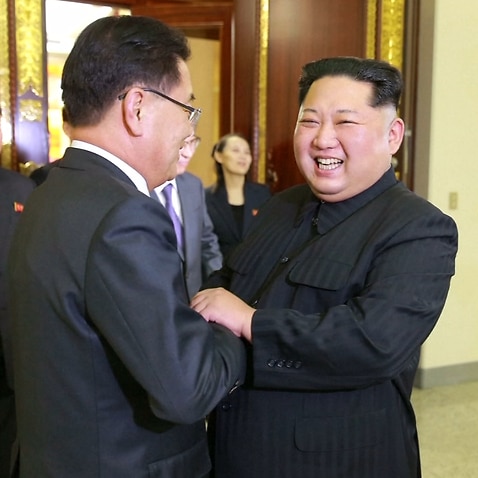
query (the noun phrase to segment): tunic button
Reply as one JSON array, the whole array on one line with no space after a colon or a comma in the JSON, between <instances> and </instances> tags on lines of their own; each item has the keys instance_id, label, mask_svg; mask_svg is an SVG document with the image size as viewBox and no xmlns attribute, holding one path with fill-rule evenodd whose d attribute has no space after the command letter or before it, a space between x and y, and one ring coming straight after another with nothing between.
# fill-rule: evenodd
<instances>
[{"instance_id":1,"label":"tunic button","mask_svg":"<svg viewBox=\"0 0 478 478\"><path fill-rule=\"evenodd\" d=\"M294 362L294 368L298 369L299 368L302 366L302 362L301 361L298 361Z\"/></svg>"},{"instance_id":2,"label":"tunic button","mask_svg":"<svg viewBox=\"0 0 478 478\"><path fill-rule=\"evenodd\" d=\"M230 402L223 402L221 405L221 409L226 412L230 410L232 406L231 406Z\"/></svg>"},{"instance_id":3,"label":"tunic button","mask_svg":"<svg viewBox=\"0 0 478 478\"><path fill-rule=\"evenodd\" d=\"M273 368L275 366L276 362L274 359L269 359L267 362L267 366Z\"/></svg>"},{"instance_id":4,"label":"tunic button","mask_svg":"<svg viewBox=\"0 0 478 478\"><path fill-rule=\"evenodd\" d=\"M285 256L280 259L280 263L283 264L287 263L289 260L290 259L286 256Z\"/></svg>"}]
</instances>

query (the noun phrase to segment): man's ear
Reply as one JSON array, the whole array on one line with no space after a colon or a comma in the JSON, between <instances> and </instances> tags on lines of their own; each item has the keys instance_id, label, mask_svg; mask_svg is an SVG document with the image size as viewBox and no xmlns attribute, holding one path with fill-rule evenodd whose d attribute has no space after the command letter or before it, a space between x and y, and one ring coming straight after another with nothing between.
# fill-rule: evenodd
<instances>
[{"instance_id":1,"label":"man's ear","mask_svg":"<svg viewBox=\"0 0 478 478\"><path fill-rule=\"evenodd\" d=\"M123 119L126 127L133 136L141 136L143 132L142 109L144 106L144 92L139 88L131 88L126 94L122 102L122 107Z\"/></svg>"},{"instance_id":2,"label":"man's ear","mask_svg":"<svg viewBox=\"0 0 478 478\"><path fill-rule=\"evenodd\" d=\"M405 129L404 121L400 118L396 117L392 122L389 129L389 147L390 151L389 151L391 155L395 154L399 149L404 137Z\"/></svg>"}]
</instances>

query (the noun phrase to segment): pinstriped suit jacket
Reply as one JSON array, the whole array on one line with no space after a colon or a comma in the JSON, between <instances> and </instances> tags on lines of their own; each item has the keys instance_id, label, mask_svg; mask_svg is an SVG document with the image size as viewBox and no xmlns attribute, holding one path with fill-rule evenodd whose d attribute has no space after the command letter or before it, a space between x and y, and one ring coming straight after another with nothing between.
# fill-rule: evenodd
<instances>
[{"instance_id":1,"label":"pinstriped suit jacket","mask_svg":"<svg viewBox=\"0 0 478 478\"><path fill-rule=\"evenodd\" d=\"M216 478L415 478L420 476L417 431L410 398L421 345L432 330L443 308L452 276L457 245L457 232L454 220L395 181L393 171L389 171L376 185L360 195L342 203L322 204L315 200L307 186L298 186L277 195L261 209L252 232L228 259L226 268L207 286L225 286L255 307L247 384L220 404L216 412Z\"/></svg>"}]
</instances>

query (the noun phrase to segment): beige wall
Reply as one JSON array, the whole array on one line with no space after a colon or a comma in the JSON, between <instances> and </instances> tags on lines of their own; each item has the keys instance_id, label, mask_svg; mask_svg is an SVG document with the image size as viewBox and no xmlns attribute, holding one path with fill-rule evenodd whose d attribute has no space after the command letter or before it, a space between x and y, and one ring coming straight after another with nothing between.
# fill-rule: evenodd
<instances>
[{"instance_id":1,"label":"beige wall","mask_svg":"<svg viewBox=\"0 0 478 478\"><path fill-rule=\"evenodd\" d=\"M457 223L460 234L456 270L446 306L437 326L423 348L421 370L464 364L478 363L478 185L478 160L476 148L478 133L478 39L476 32L478 21L478 2L467 0L421 0L421 15L418 80L417 157L417 173L416 190L454 218ZM456 209L449 209L449 192L457 192L458 204Z\"/></svg>"},{"instance_id":2,"label":"beige wall","mask_svg":"<svg viewBox=\"0 0 478 478\"><path fill-rule=\"evenodd\" d=\"M63 66L67 56L78 34L92 21L105 15L110 15L114 13L111 8L83 3L76 3L53 0L46 0L46 21L48 48L48 81L50 148L50 159L54 160L62 156L70 141L63 132L61 110L62 106L60 82ZM213 145L218 139L219 132L220 44L219 40L199 39L190 37L189 41L191 50L191 57L188 63L191 74L194 92L196 97L195 106L202 108L203 113L196 132L203 139L187 170L200 177L206 187L215 181L214 162L210 155ZM73 23L69 22L67 26L60 19L67 18L74 19ZM129 10L121 10L121 13L128 14Z\"/></svg>"},{"instance_id":3,"label":"beige wall","mask_svg":"<svg viewBox=\"0 0 478 478\"><path fill-rule=\"evenodd\" d=\"M219 138L219 95L220 84L219 80L220 48L220 42L216 40L189 38L191 57L188 63L191 74L193 88L196 99L194 106L202 108L203 112L197 128L197 134L202 140L187 170L200 177L206 187L210 185L215 181L214 161L211 156L212 148Z\"/></svg>"}]
</instances>

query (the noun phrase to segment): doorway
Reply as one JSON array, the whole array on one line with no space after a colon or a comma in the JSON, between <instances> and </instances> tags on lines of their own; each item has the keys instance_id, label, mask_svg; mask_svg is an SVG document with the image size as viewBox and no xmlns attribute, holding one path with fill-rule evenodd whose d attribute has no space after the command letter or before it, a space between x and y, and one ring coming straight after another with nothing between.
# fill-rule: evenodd
<instances>
[{"instance_id":1,"label":"doorway","mask_svg":"<svg viewBox=\"0 0 478 478\"><path fill-rule=\"evenodd\" d=\"M45 0L48 92L48 125L50 146L49 151L49 162L61 157L69 143L69 139L62 130L61 76L64 63L78 35L89 24L100 17L115 15L130 15L132 10L126 8L104 5L98 5L60 0ZM220 39L195 34L194 29L184 29L190 43L191 57L188 63L192 78L197 105L202 108L203 114L197 128L197 135L201 138L201 142L187 170L200 178L205 186L211 185L215 180L214 162L210 153L220 134L219 119L220 97ZM68 17L68 22L63 21Z\"/></svg>"}]
</instances>

